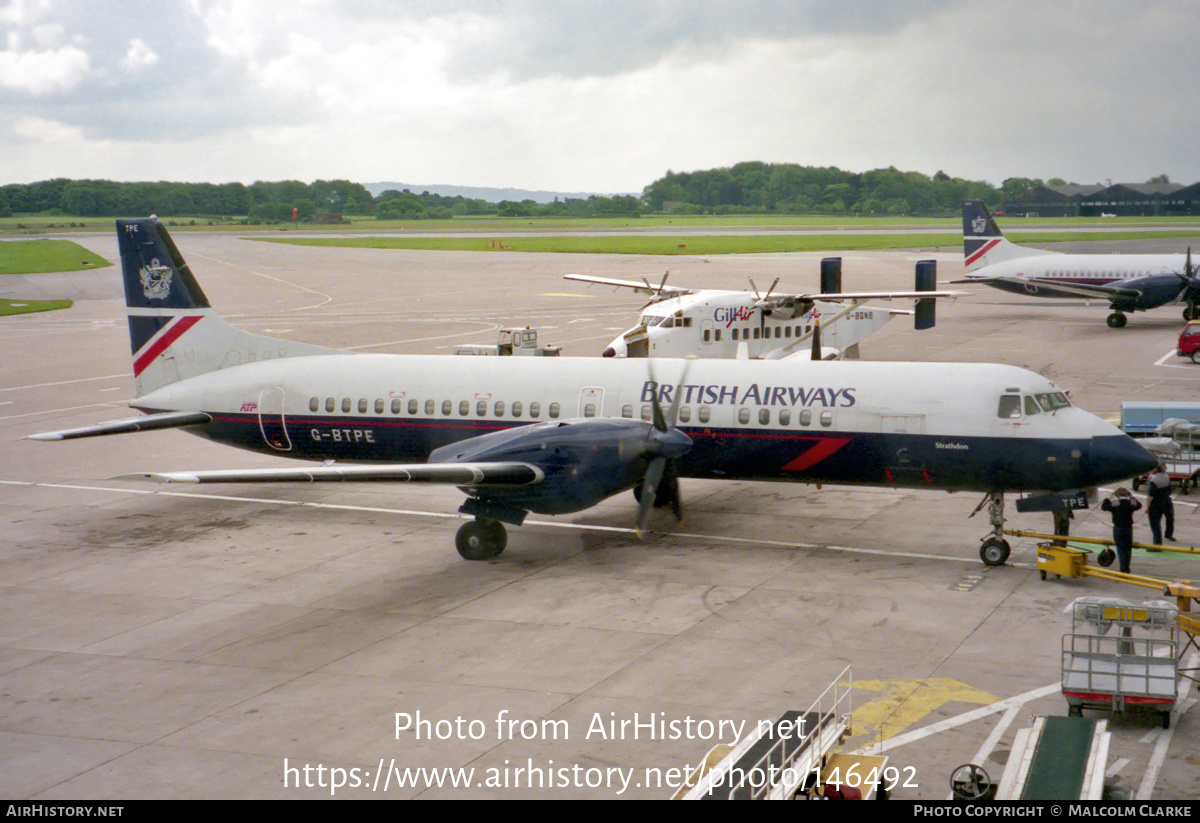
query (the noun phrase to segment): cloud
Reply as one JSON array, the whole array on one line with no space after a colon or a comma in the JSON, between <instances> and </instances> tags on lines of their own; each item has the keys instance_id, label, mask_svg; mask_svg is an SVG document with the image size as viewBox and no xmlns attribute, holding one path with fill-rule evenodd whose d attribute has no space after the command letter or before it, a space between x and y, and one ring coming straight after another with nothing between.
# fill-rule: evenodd
<instances>
[{"instance_id":1,"label":"cloud","mask_svg":"<svg viewBox=\"0 0 1200 823\"><path fill-rule=\"evenodd\" d=\"M637 191L664 173L758 160L865 170L882 166L998 181L1008 176L1135 180L1164 172L1179 180L1200 179L1200 161L1185 150L1198 127L1190 85L1200 73L1200 18L1194 3L1156 0L1133 4L1111 0L1000 0L986 5L958 0L814 0L802 3L761 0L406 0L125 0L120 13L86 0L19 0L0 9L7 47L0 55L0 104L10 116L0 124L0 152L8 140L28 140L13 127L23 117L72 129L93 175L129 179L153 174L174 179L178 168L211 180L340 177L602 191ZM5 163L9 173L25 180L60 175L64 155L24 143L19 164Z\"/></svg>"},{"instance_id":2,"label":"cloud","mask_svg":"<svg viewBox=\"0 0 1200 823\"><path fill-rule=\"evenodd\" d=\"M6 39L6 48L0 52L0 85L5 88L32 95L45 95L72 89L84 79L90 70L90 60L87 53L72 43L50 48L22 48L22 37L10 31ZM41 26L35 31L34 39L42 43L60 39L61 29L55 26Z\"/></svg>"},{"instance_id":3,"label":"cloud","mask_svg":"<svg viewBox=\"0 0 1200 823\"><path fill-rule=\"evenodd\" d=\"M141 38L135 38L130 41L124 58L120 62L120 67L126 71L133 72L153 65L158 62L159 57Z\"/></svg>"}]
</instances>

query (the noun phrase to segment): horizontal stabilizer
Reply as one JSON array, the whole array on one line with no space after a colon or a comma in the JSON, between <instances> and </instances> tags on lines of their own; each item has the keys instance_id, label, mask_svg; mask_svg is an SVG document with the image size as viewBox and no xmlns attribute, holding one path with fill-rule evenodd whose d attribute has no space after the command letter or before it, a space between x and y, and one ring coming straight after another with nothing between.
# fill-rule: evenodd
<instances>
[{"instance_id":1,"label":"horizontal stabilizer","mask_svg":"<svg viewBox=\"0 0 1200 823\"><path fill-rule=\"evenodd\" d=\"M329 465L302 467L158 473L132 473L111 478L121 480L147 480L166 483L353 482L420 482L470 487L491 486L522 486L540 483L544 478L542 470L530 464L515 462L496 463L359 465Z\"/></svg>"},{"instance_id":2,"label":"horizontal stabilizer","mask_svg":"<svg viewBox=\"0 0 1200 823\"><path fill-rule=\"evenodd\" d=\"M171 412L113 421L92 426L34 434L23 438L28 440L53 441L171 428L205 425L212 422L212 417L205 412Z\"/></svg>"}]
</instances>

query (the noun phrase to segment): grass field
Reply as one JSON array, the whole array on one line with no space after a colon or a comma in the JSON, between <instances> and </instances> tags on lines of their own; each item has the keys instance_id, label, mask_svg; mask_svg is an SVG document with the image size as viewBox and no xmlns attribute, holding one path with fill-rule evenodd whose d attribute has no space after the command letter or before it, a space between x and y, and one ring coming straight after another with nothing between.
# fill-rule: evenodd
<instances>
[{"instance_id":1,"label":"grass field","mask_svg":"<svg viewBox=\"0 0 1200 823\"><path fill-rule=\"evenodd\" d=\"M112 264L72 241L41 239L37 240L17 240L0 242L0 274L9 274L72 271L105 267Z\"/></svg>"},{"instance_id":2,"label":"grass field","mask_svg":"<svg viewBox=\"0 0 1200 823\"><path fill-rule=\"evenodd\" d=\"M251 239L295 245L391 249L606 254L699 255L809 252L954 247L962 243L962 234L855 234L838 232L833 234L747 235L732 234L683 236L635 235L558 236L454 237L354 236L307 238L279 237L256 237ZM1033 233L1010 235L1013 242L1039 244L1086 240L1179 238L1182 244L1191 238L1200 241L1200 231L1153 231Z\"/></svg>"},{"instance_id":3,"label":"grass field","mask_svg":"<svg viewBox=\"0 0 1200 823\"><path fill-rule=\"evenodd\" d=\"M30 300L4 299L0 298L0 317L28 313L49 311L67 308L73 305L72 301L67 299L47 300Z\"/></svg>"},{"instance_id":4,"label":"grass field","mask_svg":"<svg viewBox=\"0 0 1200 823\"><path fill-rule=\"evenodd\" d=\"M377 220L370 216L351 215L341 224L290 223L245 225L242 218L195 216L159 216L173 233L192 231L231 231L268 234L293 230L335 234L346 232L412 232L475 231L493 233L498 236L529 231L562 231L583 234L616 230L645 231L687 229L786 229L802 228L853 233L879 229L941 230L956 235L961 229L961 216L935 217L826 215L806 214L718 215L677 215L655 214L631 218L573 218L563 217L507 218L483 216L433 220ZM997 218L1005 232L1026 231L1033 228L1104 227L1127 229L1139 227L1200 231L1200 218L1194 217ZM0 218L0 234L27 235L52 231L113 232L114 217L90 218L46 215L22 215Z\"/></svg>"}]
</instances>

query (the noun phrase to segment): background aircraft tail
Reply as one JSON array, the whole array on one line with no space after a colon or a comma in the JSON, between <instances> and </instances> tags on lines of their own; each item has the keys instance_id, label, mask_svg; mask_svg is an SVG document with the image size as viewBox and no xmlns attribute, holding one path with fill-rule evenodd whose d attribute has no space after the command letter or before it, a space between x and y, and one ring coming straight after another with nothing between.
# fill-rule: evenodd
<instances>
[{"instance_id":1,"label":"background aircraft tail","mask_svg":"<svg viewBox=\"0 0 1200 823\"><path fill-rule=\"evenodd\" d=\"M116 221L133 358L133 366L138 398L168 384L220 369L264 359L335 353L339 350L254 335L237 329L216 314L172 239L156 218Z\"/></svg>"},{"instance_id":2,"label":"background aircraft tail","mask_svg":"<svg viewBox=\"0 0 1200 823\"><path fill-rule=\"evenodd\" d=\"M1006 240L982 200L969 200L964 202L962 213L965 270L970 272L992 264L1022 257L1047 254L1044 251L1017 246Z\"/></svg>"}]
</instances>

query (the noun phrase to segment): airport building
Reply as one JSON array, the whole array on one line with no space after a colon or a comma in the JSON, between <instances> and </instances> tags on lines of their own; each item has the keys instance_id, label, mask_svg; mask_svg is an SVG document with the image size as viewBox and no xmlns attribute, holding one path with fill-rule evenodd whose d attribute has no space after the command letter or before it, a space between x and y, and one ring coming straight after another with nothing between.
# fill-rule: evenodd
<instances>
[{"instance_id":1,"label":"airport building","mask_svg":"<svg viewBox=\"0 0 1200 823\"><path fill-rule=\"evenodd\" d=\"M1004 201L1004 213L1009 216L1055 216L1159 216L1200 214L1200 182L1186 187L1175 183L1121 183L1109 185L1042 185L1033 188L1023 196Z\"/></svg>"}]
</instances>

